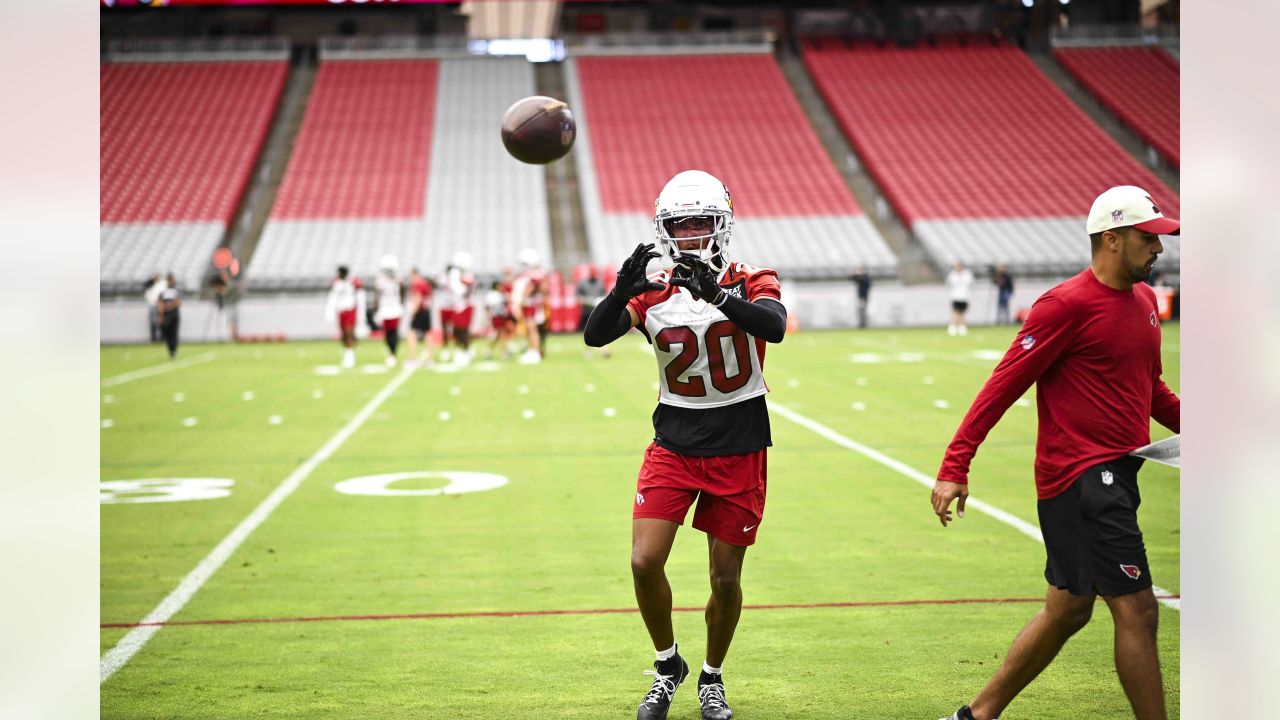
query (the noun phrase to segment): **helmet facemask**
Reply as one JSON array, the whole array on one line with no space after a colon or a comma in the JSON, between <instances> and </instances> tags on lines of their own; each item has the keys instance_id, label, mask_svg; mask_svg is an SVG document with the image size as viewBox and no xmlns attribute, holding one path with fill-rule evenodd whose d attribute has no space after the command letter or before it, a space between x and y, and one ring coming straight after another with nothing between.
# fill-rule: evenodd
<instances>
[{"instance_id":1,"label":"helmet facemask","mask_svg":"<svg viewBox=\"0 0 1280 720\"><path fill-rule=\"evenodd\" d=\"M680 173L670 180L658 196L653 224L659 251L672 262L677 262L682 254L700 258L718 273L723 272L729 265L727 250L733 227L733 204L727 188L716 178L702 171L693 170ZM709 218L711 223L692 237L676 237L672 231L680 222L695 222L688 218ZM681 250L679 243L699 242L696 249Z\"/></svg>"}]
</instances>

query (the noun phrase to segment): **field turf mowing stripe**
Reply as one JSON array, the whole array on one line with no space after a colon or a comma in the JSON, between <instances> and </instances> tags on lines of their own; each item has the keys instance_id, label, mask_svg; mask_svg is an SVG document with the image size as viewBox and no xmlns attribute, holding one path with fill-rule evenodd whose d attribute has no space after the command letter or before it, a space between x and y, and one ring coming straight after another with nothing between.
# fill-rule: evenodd
<instances>
[{"instance_id":1,"label":"field turf mowing stripe","mask_svg":"<svg viewBox=\"0 0 1280 720\"><path fill-rule=\"evenodd\" d=\"M217 353L211 352L205 352L187 359L159 364L124 373L103 379L100 386L104 388L117 386L129 382L212 361L217 358Z\"/></svg>"},{"instance_id":2,"label":"field turf mowing stripe","mask_svg":"<svg viewBox=\"0 0 1280 720\"><path fill-rule=\"evenodd\" d=\"M823 425L775 402L769 401L769 408L777 412L793 422L804 427L837 444L868 457L927 487L932 488L936 480L889 456L846 437ZM1001 509L970 497L965 505L987 514L1016 529L1043 544L1043 537L1040 530L1018 517ZM1164 589L1153 585L1152 590L1162 604L1180 611L1180 596L1173 595Z\"/></svg>"},{"instance_id":3,"label":"field turf mowing stripe","mask_svg":"<svg viewBox=\"0 0 1280 720\"><path fill-rule=\"evenodd\" d=\"M100 684L105 682L138 652L164 623L181 609L247 538L311 473L315 468L326 460L364 424L391 394L395 392L413 372L414 367L406 366L319 450L295 470L190 572L173 591L115 646L102 657L100 665Z\"/></svg>"},{"instance_id":4,"label":"field turf mowing stripe","mask_svg":"<svg viewBox=\"0 0 1280 720\"><path fill-rule=\"evenodd\" d=\"M99 628L132 628L155 625L164 626L230 625L272 623L371 621L476 618L507 618L575 615L634 614L639 611L635 608L574 609L517 611L489 611L329 616L261 618L214 619L143 623L103 623ZM952 605L993 605L1043 602L1044 598L1030 597L1026 598L970 598L887 601L860 601L813 603L783 603L743 605L743 610L813 609ZM691 613L705 611L705 607L672 607L673 612ZM1157 595L1158 599L1178 598L1178 595Z\"/></svg>"}]
</instances>

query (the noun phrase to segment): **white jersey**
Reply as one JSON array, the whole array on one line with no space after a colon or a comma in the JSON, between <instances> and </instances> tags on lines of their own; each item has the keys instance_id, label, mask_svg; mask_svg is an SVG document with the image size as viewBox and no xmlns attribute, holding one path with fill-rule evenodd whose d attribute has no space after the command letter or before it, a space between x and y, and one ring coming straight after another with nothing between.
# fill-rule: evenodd
<instances>
[{"instance_id":1,"label":"white jersey","mask_svg":"<svg viewBox=\"0 0 1280 720\"><path fill-rule=\"evenodd\" d=\"M330 314L352 310L357 307L357 286L349 279L335 278L331 287L328 298L328 306Z\"/></svg>"},{"instance_id":2,"label":"white jersey","mask_svg":"<svg viewBox=\"0 0 1280 720\"><path fill-rule=\"evenodd\" d=\"M684 408L703 409L722 407L768 393L763 373L765 342L749 335L726 317L720 309L694 297L685 289L669 285L666 272L651 277L665 286L662 290L648 292L629 301L629 305L640 317L640 326L653 345L659 372L659 402ZM729 293L749 301L764 297L780 299L780 291L776 272L735 262L720 279L720 285Z\"/></svg>"},{"instance_id":3,"label":"white jersey","mask_svg":"<svg viewBox=\"0 0 1280 720\"><path fill-rule=\"evenodd\" d=\"M946 277L945 282L951 300L956 301L968 301L970 297L971 288L974 281L973 273L966 268L961 270L951 270Z\"/></svg>"},{"instance_id":4,"label":"white jersey","mask_svg":"<svg viewBox=\"0 0 1280 720\"><path fill-rule=\"evenodd\" d=\"M401 297L402 288L399 279L384 272L380 272L377 276L375 282L375 291L377 295L378 302L376 315L379 322L390 319L398 319L404 315L404 307Z\"/></svg>"},{"instance_id":5,"label":"white jersey","mask_svg":"<svg viewBox=\"0 0 1280 720\"><path fill-rule=\"evenodd\" d=\"M451 268L445 273L443 286L444 288L443 307L456 311L464 311L471 306L471 295L475 282L474 275L458 268Z\"/></svg>"}]
</instances>

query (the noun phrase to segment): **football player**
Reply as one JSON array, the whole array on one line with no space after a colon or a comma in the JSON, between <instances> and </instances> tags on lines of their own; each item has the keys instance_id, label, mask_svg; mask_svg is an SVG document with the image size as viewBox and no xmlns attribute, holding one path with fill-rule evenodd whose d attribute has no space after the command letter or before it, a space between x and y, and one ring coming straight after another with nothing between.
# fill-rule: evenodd
<instances>
[{"instance_id":1,"label":"football player","mask_svg":"<svg viewBox=\"0 0 1280 720\"><path fill-rule=\"evenodd\" d=\"M343 368L355 367L355 346L357 319L364 316L364 295L361 282L358 278L348 280L349 270L347 266L339 266L328 295L326 309L326 316L331 322L336 319L339 326L342 344L344 348L342 363Z\"/></svg>"},{"instance_id":2,"label":"football player","mask_svg":"<svg viewBox=\"0 0 1280 720\"><path fill-rule=\"evenodd\" d=\"M396 365L399 336L399 325L404 313L403 295L404 289L398 274L398 261L393 255L387 255L382 258L380 271L375 280L376 298L377 304L376 319L383 331L388 353L385 364L392 367Z\"/></svg>"},{"instance_id":3,"label":"football player","mask_svg":"<svg viewBox=\"0 0 1280 720\"><path fill-rule=\"evenodd\" d=\"M545 342L548 329L547 324L548 315L547 276L542 267L540 256L535 249L527 248L519 253L520 273L514 281L511 296L512 314L522 326L527 342L527 348L519 361L528 364L541 362L545 357Z\"/></svg>"},{"instance_id":4,"label":"football player","mask_svg":"<svg viewBox=\"0 0 1280 720\"><path fill-rule=\"evenodd\" d=\"M754 543L763 518L766 490L766 449L771 443L763 370L766 342L779 343L785 335L786 315L776 271L730 261L727 253L734 222L733 202L725 185L706 172L691 170L676 174L658 195L653 223L657 244L640 244L621 266L615 287L589 316L583 339L592 347L602 347L637 327L655 348L660 386L659 401L652 418L656 436L644 454L633 507L632 574L638 605L657 654L652 686L637 711L638 720L665 719L673 696L690 671L675 642L671 619L672 597L664 567L678 529L695 500L693 526L707 534L712 592L706 608L707 648L697 690L704 720L726 720L734 715L726 700L722 668L742 607L740 577L746 549ZM670 271L646 274L647 264L662 255L674 264Z\"/></svg>"},{"instance_id":5,"label":"football player","mask_svg":"<svg viewBox=\"0 0 1280 720\"><path fill-rule=\"evenodd\" d=\"M431 328L431 307L433 287L429 280L420 274L416 268L412 268L409 283L410 296L409 307L411 321L410 332L406 337L409 350L409 361L412 365L429 367L433 365L430 334ZM419 354L419 344L421 344L421 354Z\"/></svg>"}]
</instances>

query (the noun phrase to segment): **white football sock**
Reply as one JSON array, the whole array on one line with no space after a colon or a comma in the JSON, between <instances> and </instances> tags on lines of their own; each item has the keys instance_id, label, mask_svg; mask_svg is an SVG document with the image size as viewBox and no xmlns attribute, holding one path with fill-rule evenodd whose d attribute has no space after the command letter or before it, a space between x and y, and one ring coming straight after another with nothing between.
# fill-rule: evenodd
<instances>
[{"instance_id":1,"label":"white football sock","mask_svg":"<svg viewBox=\"0 0 1280 720\"><path fill-rule=\"evenodd\" d=\"M722 667L711 667L708 663L704 661L703 672L714 675L718 675L722 674Z\"/></svg>"},{"instance_id":2,"label":"white football sock","mask_svg":"<svg viewBox=\"0 0 1280 720\"><path fill-rule=\"evenodd\" d=\"M677 652L677 645L673 644L671 648L661 651L656 651L657 661L663 661L668 660L675 656Z\"/></svg>"}]
</instances>

